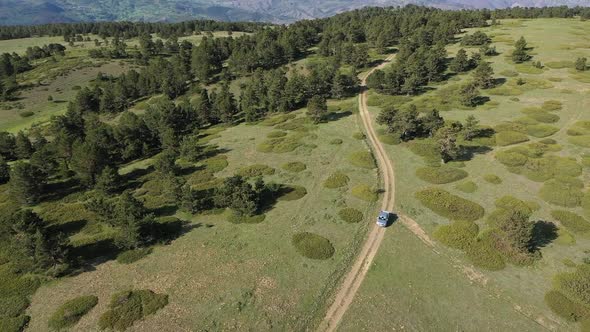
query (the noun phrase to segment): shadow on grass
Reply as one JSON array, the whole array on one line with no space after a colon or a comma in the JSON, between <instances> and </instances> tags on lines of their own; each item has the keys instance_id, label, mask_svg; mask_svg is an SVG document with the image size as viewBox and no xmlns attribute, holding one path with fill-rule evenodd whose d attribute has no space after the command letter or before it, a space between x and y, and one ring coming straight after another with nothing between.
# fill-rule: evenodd
<instances>
[{"instance_id":1,"label":"shadow on grass","mask_svg":"<svg viewBox=\"0 0 590 332\"><path fill-rule=\"evenodd\" d=\"M533 229L533 244L535 249L539 249L544 247L548 245L554 241L558 236L558 232L557 234L558 229L556 225L550 222L540 220L536 222Z\"/></svg>"}]
</instances>

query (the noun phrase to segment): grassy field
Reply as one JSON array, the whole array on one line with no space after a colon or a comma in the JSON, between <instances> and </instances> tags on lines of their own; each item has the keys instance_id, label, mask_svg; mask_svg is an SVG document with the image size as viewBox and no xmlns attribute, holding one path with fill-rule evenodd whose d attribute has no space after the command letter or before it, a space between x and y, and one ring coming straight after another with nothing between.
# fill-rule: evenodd
<instances>
[{"instance_id":1,"label":"grassy field","mask_svg":"<svg viewBox=\"0 0 590 332\"><path fill-rule=\"evenodd\" d=\"M236 225L227 221L224 214L200 215L193 216L179 213L175 216L190 221L191 230L167 246L158 247L147 257L131 265L123 265L114 261L97 264L93 270L43 286L34 296L29 312L32 316L30 331L46 330L47 321L53 310L69 299L81 294L97 295L99 299L98 305L76 325L74 330L85 331L94 329L100 314L104 312L111 294L130 288L151 290L169 295L169 305L133 327L132 331L153 330L171 331L186 330L229 330L242 329L265 330L302 330L322 311L325 299L348 264L365 232L368 223L349 223L339 219L338 210L349 207L362 211L367 219L374 210L373 205L350 195L351 188L360 184L376 187L376 171L356 167L348 162L348 156L355 152L367 150L364 141L353 138L352 134L359 131L355 111L356 99L330 104L331 109L339 115L327 124L304 126L309 130L300 135L299 147L289 153L264 153L257 150L269 133L290 127L296 131L282 130L296 136L302 129L296 120L290 125L275 119L256 125L241 125L223 130L210 131L212 143L224 152L230 166L215 175L220 178L232 175L251 165L266 165L274 170L274 175L265 175L264 180L305 187L307 194L299 200L281 201L269 212L262 223ZM291 237L298 232L311 232L325 237L334 245L335 255L327 260L312 260L300 256L291 243ZM348 185L337 189L326 188L323 183L331 174L325 170L339 170L350 178ZM146 168L150 162L144 161L121 169L125 174L136 168ZM284 165L298 161L305 165L305 169L289 167ZM195 180L198 173L186 175L189 181ZM342 144L330 144L339 138ZM303 110L294 113L303 117Z\"/></svg>"},{"instance_id":2,"label":"grassy field","mask_svg":"<svg viewBox=\"0 0 590 332\"><path fill-rule=\"evenodd\" d=\"M590 243L585 236L576 236L572 242L567 229L551 216L551 210L566 210L583 215L581 207L567 208L549 203L540 196L541 188L548 182L530 180L533 174L517 175L495 158L499 152L543 140L529 135L530 141L505 147L493 146L491 151L475 155L472 159L456 165L470 174L467 179L439 186L452 193L478 203L486 209L486 216L477 222L482 230L486 227L485 219L495 210L494 202L507 194L523 200L535 202L541 208L533 214L533 219L547 221L558 225L561 236L541 249L542 259L529 267L516 267L509 264L504 270L492 272L474 268L462 252L449 249L440 244L436 248L438 254L420 245L419 241L400 225L391 228L370 272L341 326L343 331L404 329L414 331L435 330L493 331L514 329L523 331L554 330L575 330L576 326L555 315L544 302L544 296L552 287L552 279L557 272L572 271L570 261L580 265L587 256L584 251ZM576 20L540 20L505 21L503 25L482 29L492 37L500 55L489 58L498 77L505 77L511 86L514 74L528 82L529 87L521 89L510 88L510 94L488 92L491 101L475 110L462 110L452 105L438 107L444 119L464 121L468 115L473 114L485 125L493 127L506 122L524 121L526 107L542 107L546 101L560 101L562 110L550 111L560 118L550 125L557 127L557 132L547 137L556 141L546 155L574 158L579 164L587 149L570 143L569 129L578 121L590 119L586 112L590 104L590 84L583 82L585 76L574 72L571 68L551 69L563 63L567 66L578 57L590 55L589 43L590 23ZM397 191L397 208L413 218L430 233L449 222L423 206L414 196L415 191L434 186L416 177L416 169L424 167L427 162L408 148L410 144L404 144L387 147L396 165ZM530 69L530 65L515 66L506 56L513 48L512 43L523 35L533 49L534 57L546 65L539 73ZM439 91L468 79L470 74L454 77L449 83L413 100L419 105L426 100L437 100ZM408 98L394 98L372 94L373 116L377 115L381 104L407 102ZM466 181L476 184L468 195L456 186ZM586 167L579 178L586 184L590 176ZM490 174L501 178L501 183L489 183ZM460 46L451 46L448 51L452 56ZM566 174L567 169L556 167L557 174Z\"/></svg>"}]
</instances>

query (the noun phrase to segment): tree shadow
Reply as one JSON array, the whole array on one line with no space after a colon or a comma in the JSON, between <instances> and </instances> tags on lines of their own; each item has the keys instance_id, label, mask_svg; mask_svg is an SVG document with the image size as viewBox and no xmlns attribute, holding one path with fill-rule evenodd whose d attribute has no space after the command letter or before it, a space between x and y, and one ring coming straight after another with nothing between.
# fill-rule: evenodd
<instances>
[{"instance_id":1,"label":"tree shadow","mask_svg":"<svg viewBox=\"0 0 590 332\"><path fill-rule=\"evenodd\" d=\"M167 204L150 210L150 213L152 213L157 216L171 216L175 214L178 210L179 209L177 205L173 204Z\"/></svg>"},{"instance_id":2,"label":"tree shadow","mask_svg":"<svg viewBox=\"0 0 590 332\"><path fill-rule=\"evenodd\" d=\"M70 236L81 231L88 224L88 220L76 220L63 223L56 224L52 224L47 227L48 231L55 234L60 233Z\"/></svg>"},{"instance_id":3,"label":"tree shadow","mask_svg":"<svg viewBox=\"0 0 590 332\"><path fill-rule=\"evenodd\" d=\"M344 118L351 116L353 113L350 111L342 111L340 112L331 112L327 115L326 120L326 122L330 122L337 121Z\"/></svg>"},{"instance_id":4,"label":"tree shadow","mask_svg":"<svg viewBox=\"0 0 590 332\"><path fill-rule=\"evenodd\" d=\"M144 169L136 169L122 176L122 180L123 186L122 184L117 192L122 192L128 190L133 190L137 189L143 185L144 181L142 181L142 178L150 174L155 171L154 166L150 166Z\"/></svg>"},{"instance_id":5,"label":"tree shadow","mask_svg":"<svg viewBox=\"0 0 590 332\"><path fill-rule=\"evenodd\" d=\"M533 234L533 245L535 249L539 249L546 246L554 241L558 236L558 230L557 226L553 223L541 220L534 223Z\"/></svg>"},{"instance_id":6,"label":"tree shadow","mask_svg":"<svg viewBox=\"0 0 590 332\"><path fill-rule=\"evenodd\" d=\"M80 183L78 179L74 178L69 178L69 179L61 181L52 182L45 185L44 192L43 201L56 201L60 200L69 195L85 190L84 186Z\"/></svg>"},{"instance_id":7,"label":"tree shadow","mask_svg":"<svg viewBox=\"0 0 590 332\"><path fill-rule=\"evenodd\" d=\"M462 150L460 155L457 159L457 161L469 161L473 159L476 155L480 155L488 153L492 151L493 150L491 147L483 145L477 145L475 146L462 146Z\"/></svg>"},{"instance_id":8,"label":"tree shadow","mask_svg":"<svg viewBox=\"0 0 590 332\"><path fill-rule=\"evenodd\" d=\"M498 87L505 84L507 81L507 79L502 77L503 78L495 78L493 81L493 87Z\"/></svg>"}]
</instances>

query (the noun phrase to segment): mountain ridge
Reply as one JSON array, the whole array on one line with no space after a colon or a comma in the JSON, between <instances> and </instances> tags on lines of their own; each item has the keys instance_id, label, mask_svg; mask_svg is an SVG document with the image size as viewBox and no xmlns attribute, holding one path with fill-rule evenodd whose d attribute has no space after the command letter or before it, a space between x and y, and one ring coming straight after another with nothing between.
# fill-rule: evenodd
<instances>
[{"instance_id":1,"label":"mountain ridge","mask_svg":"<svg viewBox=\"0 0 590 332\"><path fill-rule=\"evenodd\" d=\"M318 18L330 16L343 12L369 6L402 6L413 4L437 7L447 9L502 8L518 6L535 7L564 5L573 6L590 6L590 0L365 0L361 1L349 0L333 0L323 1L299 0L172 0L0 0L0 25L21 25L91 21L118 21L122 20L155 22L159 21L172 22L193 19L212 19L226 21L266 21L278 23L289 23L297 20Z\"/></svg>"}]
</instances>

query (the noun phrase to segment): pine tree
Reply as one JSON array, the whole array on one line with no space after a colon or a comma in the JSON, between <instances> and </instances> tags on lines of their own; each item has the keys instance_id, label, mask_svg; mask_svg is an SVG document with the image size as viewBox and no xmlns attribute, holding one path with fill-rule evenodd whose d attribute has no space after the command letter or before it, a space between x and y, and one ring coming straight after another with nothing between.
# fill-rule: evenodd
<instances>
[{"instance_id":1,"label":"pine tree","mask_svg":"<svg viewBox=\"0 0 590 332\"><path fill-rule=\"evenodd\" d=\"M117 191L121 185L122 179L117 170L118 169L108 166L107 165L102 171L98 177L96 183L95 188L105 194L111 194Z\"/></svg>"},{"instance_id":2,"label":"pine tree","mask_svg":"<svg viewBox=\"0 0 590 332\"><path fill-rule=\"evenodd\" d=\"M217 112L220 120L224 123L232 123L237 113L237 108L234 96L230 90L229 85L226 81L222 85L220 92L216 94L215 101L215 109Z\"/></svg>"},{"instance_id":3,"label":"pine tree","mask_svg":"<svg viewBox=\"0 0 590 332\"><path fill-rule=\"evenodd\" d=\"M479 65L473 73L473 77L475 84L483 89L487 89L494 86L494 80L493 76L494 72L493 69L489 63L485 61L481 61Z\"/></svg>"},{"instance_id":4,"label":"pine tree","mask_svg":"<svg viewBox=\"0 0 590 332\"><path fill-rule=\"evenodd\" d=\"M30 205L36 204L39 200L43 191L45 180L41 171L33 165L22 161L19 161L14 164L10 173L10 181L9 181L11 197L21 204Z\"/></svg>"},{"instance_id":5,"label":"pine tree","mask_svg":"<svg viewBox=\"0 0 590 332\"><path fill-rule=\"evenodd\" d=\"M522 253L527 253L530 251L533 241L534 222L529 221L530 214L518 209L509 211L508 218L499 218L498 225L498 229L505 235L501 238L507 242L510 247Z\"/></svg>"},{"instance_id":6,"label":"pine tree","mask_svg":"<svg viewBox=\"0 0 590 332\"><path fill-rule=\"evenodd\" d=\"M314 123L319 123L325 121L327 118L328 113L328 109L326 101L323 97L317 95L312 97L309 101L307 105L307 115L311 118Z\"/></svg>"},{"instance_id":7,"label":"pine tree","mask_svg":"<svg viewBox=\"0 0 590 332\"><path fill-rule=\"evenodd\" d=\"M473 115L469 115L467 118L463 127L463 135L464 139L469 141L476 137L478 137L480 133L479 122Z\"/></svg>"},{"instance_id":8,"label":"pine tree","mask_svg":"<svg viewBox=\"0 0 590 332\"><path fill-rule=\"evenodd\" d=\"M215 124L216 120L213 116L212 111L212 107L207 90L204 87L201 91L199 100L196 107L197 116L199 120L199 123L203 125L211 123L211 124Z\"/></svg>"},{"instance_id":9,"label":"pine tree","mask_svg":"<svg viewBox=\"0 0 590 332\"><path fill-rule=\"evenodd\" d=\"M523 36L515 43L515 49L512 54L512 60L516 63L520 63L525 62L531 59L531 56L528 54L527 43Z\"/></svg>"},{"instance_id":10,"label":"pine tree","mask_svg":"<svg viewBox=\"0 0 590 332\"><path fill-rule=\"evenodd\" d=\"M575 63L575 67L577 71L586 71L587 69L587 58L583 57L581 57L577 59Z\"/></svg>"},{"instance_id":11,"label":"pine tree","mask_svg":"<svg viewBox=\"0 0 590 332\"><path fill-rule=\"evenodd\" d=\"M448 127L442 127L436 134L436 138L443 163L446 163L453 160L456 160L460 154L460 148L457 143L457 135L456 131L452 128Z\"/></svg>"},{"instance_id":12,"label":"pine tree","mask_svg":"<svg viewBox=\"0 0 590 332\"><path fill-rule=\"evenodd\" d=\"M422 130L426 135L431 136L435 134L437 130L444 126L445 123L443 118L442 118L437 110L432 110L425 113L420 119L421 126Z\"/></svg>"},{"instance_id":13,"label":"pine tree","mask_svg":"<svg viewBox=\"0 0 590 332\"><path fill-rule=\"evenodd\" d=\"M460 49L457 54L453 59L450 64L450 69L453 71L458 73L467 71L469 68L469 62L468 58L467 53L464 49Z\"/></svg>"},{"instance_id":14,"label":"pine tree","mask_svg":"<svg viewBox=\"0 0 590 332\"><path fill-rule=\"evenodd\" d=\"M4 184L9 181L10 177L10 167L6 161L1 155L0 157L0 184Z\"/></svg>"},{"instance_id":15,"label":"pine tree","mask_svg":"<svg viewBox=\"0 0 590 332\"><path fill-rule=\"evenodd\" d=\"M471 82L462 86L459 91L459 97L460 101L463 106L472 107L477 106L480 97L479 92L477 85Z\"/></svg>"},{"instance_id":16,"label":"pine tree","mask_svg":"<svg viewBox=\"0 0 590 332\"><path fill-rule=\"evenodd\" d=\"M31 143L29 139L24 133L23 131L19 131L16 137L15 142L15 150L16 154L19 159L26 159L30 158L32 153L33 153L33 148Z\"/></svg>"}]
</instances>

